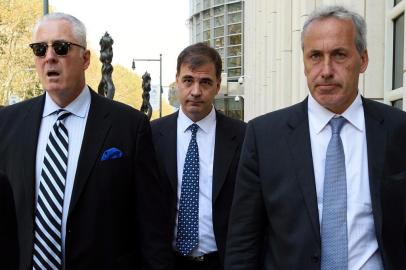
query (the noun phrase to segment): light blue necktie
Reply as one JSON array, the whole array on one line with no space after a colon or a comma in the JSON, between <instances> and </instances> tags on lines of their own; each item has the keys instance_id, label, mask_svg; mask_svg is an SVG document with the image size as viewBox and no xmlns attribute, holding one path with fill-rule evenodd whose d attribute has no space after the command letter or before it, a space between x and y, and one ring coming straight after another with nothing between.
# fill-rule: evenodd
<instances>
[{"instance_id":1,"label":"light blue necktie","mask_svg":"<svg viewBox=\"0 0 406 270\"><path fill-rule=\"evenodd\" d=\"M346 121L344 117L339 117L330 119L332 134L326 153L323 204L321 231L321 240L322 244L321 251L321 270L348 270L347 218L347 195L346 178L345 157L342 142L340 136L341 129Z\"/></svg>"},{"instance_id":2,"label":"light blue necktie","mask_svg":"<svg viewBox=\"0 0 406 270\"><path fill-rule=\"evenodd\" d=\"M178 222L176 245L180 253L185 256L191 253L194 247L198 246L198 225L199 203L199 156L198 147L196 139L196 134L199 127L197 124L193 124L187 129L191 129L192 134L187 152L183 170L180 201L179 205Z\"/></svg>"}]
</instances>

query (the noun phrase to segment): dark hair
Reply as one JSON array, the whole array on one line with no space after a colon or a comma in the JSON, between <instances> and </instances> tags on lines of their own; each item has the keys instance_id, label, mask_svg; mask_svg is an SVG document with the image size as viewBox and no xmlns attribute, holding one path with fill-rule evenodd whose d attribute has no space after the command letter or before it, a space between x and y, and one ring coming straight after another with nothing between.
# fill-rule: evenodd
<instances>
[{"instance_id":1,"label":"dark hair","mask_svg":"<svg viewBox=\"0 0 406 270\"><path fill-rule=\"evenodd\" d=\"M189 65L192 70L201 66L209 63L213 63L215 67L216 71L216 75L217 79L221 79L222 63L221 57L217 51L213 48L209 46L204 43L196 43L185 48L179 55L177 59L177 76L180 72L181 64L185 64Z\"/></svg>"}]
</instances>

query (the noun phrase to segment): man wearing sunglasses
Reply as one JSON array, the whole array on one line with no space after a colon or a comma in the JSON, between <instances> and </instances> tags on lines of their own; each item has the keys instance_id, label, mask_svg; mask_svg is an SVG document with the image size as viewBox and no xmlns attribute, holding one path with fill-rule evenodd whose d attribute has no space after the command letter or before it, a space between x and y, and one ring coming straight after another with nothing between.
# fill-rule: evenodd
<instances>
[{"instance_id":1,"label":"man wearing sunglasses","mask_svg":"<svg viewBox=\"0 0 406 270\"><path fill-rule=\"evenodd\" d=\"M162 194L166 194L158 182L148 119L143 114L125 105L98 96L85 82L85 73L90 61L90 51L86 49L86 33L84 25L75 17L60 13L45 15L36 25L33 32L33 42L29 45L33 51L36 69L45 92L42 96L5 108L0 112L0 168L8 175L15 196L20 255L19 269L170 269L172 256L170 238L171 228L165 227L168 223L164 214L155 213L167 213Z\"/></svg>"}]
</instances>

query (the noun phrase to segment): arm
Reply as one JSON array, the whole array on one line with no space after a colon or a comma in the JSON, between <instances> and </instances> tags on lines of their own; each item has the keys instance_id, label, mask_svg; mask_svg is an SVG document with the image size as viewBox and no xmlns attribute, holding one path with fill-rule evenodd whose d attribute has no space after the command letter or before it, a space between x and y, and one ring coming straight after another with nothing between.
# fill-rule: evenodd
<instances>
[{"instance_id":1,"label":"arm","mask_svg":"<svg viewBox=\"0 0 406 270\"><path fill-rule=\"evenodd\" d=\"M6 177L4 174L0 173L0 238L1 247L0 248L0 259L2 268L9 269L17 269L18 261L18 249L17 228L15 211L13 195L12 190Z\"/></svg>"},{"instance_id":2,"label":"arm","mask_svg":"<svg viewBox=\"0 0 406 270\"><path fill-rule=\"evenodd\" d=\"M259 176L260 166L256 142L256 137L254 127L251 121L248 125L245 139L242 150L237 177L234 198L230 218L225 263L225 270L249 270L260 269L264 243L266 215L263 203L260 174Z\"/></svg>"},{"instance_id":3,"label":"arm","mask_svg":"<svg viewBox=\"0 0 406 270\"><path fill-rule=\"evenodd\" d=\"M137 222L139 229L138 235L141 240L141 248L143 259L143 270L173 269L173 257L171 244L172 234L172 229L170 225L169 210L169 206L165 197L169 193L165 190L166 186L161 183L158 174L158 170L153 147L150 125L148 119L144 117L137 137L135 163L134 168L136 176L136 189L137 199L136 203L137 211Z\"/></svg>"}]
</instances>

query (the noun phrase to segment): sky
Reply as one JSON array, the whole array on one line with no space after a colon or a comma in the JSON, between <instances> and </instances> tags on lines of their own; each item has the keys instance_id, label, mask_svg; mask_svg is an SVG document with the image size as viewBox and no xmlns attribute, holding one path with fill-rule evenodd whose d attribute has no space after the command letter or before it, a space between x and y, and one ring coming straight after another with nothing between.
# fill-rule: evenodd
<instances>
[{"instance_id":1,"label":"sky","mask_svg":"<svg viewBox=\"0 0 406 270\"><path fill-rule=\"evenodd\" d=\"M88 48L99 52L100 48L99 42L106 30L114 40L113 49L113 64L118 64L131 69L133 58L140 59L159 59L159 54L162 53L162 69L163 87L175 81L176 69L176 58L183 48L189 45L189 29L187 23L189 15L189 0L116 0L112 1L102 0L49 0L49 4L55 11L68 13L76 17L84 23L87 29ZM141 76L147 70L151 75L151 85L159 85L159 61L154 62L136 62L135 72Z\"/></svg>"}]
</instances>

